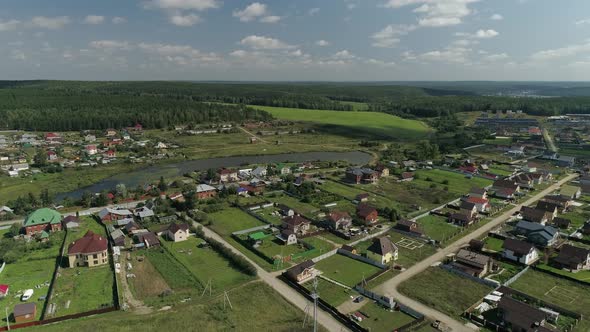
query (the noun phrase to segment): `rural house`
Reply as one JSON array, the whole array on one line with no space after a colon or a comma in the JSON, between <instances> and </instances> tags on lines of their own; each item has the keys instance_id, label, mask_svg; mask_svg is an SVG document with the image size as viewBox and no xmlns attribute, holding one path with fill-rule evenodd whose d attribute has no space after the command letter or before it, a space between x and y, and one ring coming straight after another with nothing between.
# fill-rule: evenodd
<instances>
[{"instance_id":1,"label":"rural house","mask_svg":"<svg viewBox=\"0 0 590 332\"><path fill-rule=\"evenodd\" d=\"M520 211L523 220L538 223L544 225L549 222L551 222L553 218L553 214L550 212L548 212L534 208L523 206Z\"/></svg>"},{"instance_id":2,"label":"rural house","mask_svg":"<svg viewBox=\"0 0 590 332\"><path fill-rule=\"evenodd\" d=\"M71 243L68 247L68 253L69 267L87 266L90 267L108 264L108 255L107 251L108 247L107 243L107 239L98 234L93 233L92 231L88 231L83 237Z\"/></svg>"},{"instance_id":3,"label":"rural house","mask_svg":"<svg viewBox=\"0 0 590 332\"><path fill-rule=\"evenodd\" d=\"M553 219L552 225L557 228L563 229L567 229L570 227L571 221L572 220L560 217L557 217Z\"/></svg>"},{"instance_id":4,"label":"rural house","mask_svg":"<svg viewBox=\"0 0 590 332\"><path fill-rule=\"evenodd\" d=\"M292 281L297 283L301 283L306 281L314 277L317 273L314 267L315 263L311 260L307 260L293 267L288 269L285 273L285 277L286 277Z\"/></svg>"},{"instance_id":5,"label":"rural house","mask_svg":"<svg viewBox=\"0 0 590 332\"><path fill-rule=\"evenodd\" d=\"M99 211L98 215L101 220L101 221L106 222L115 221L128 218L132 218L134 214L130 211L126 209L114 209L106 207Z\"/></svg>"},{"instance_id":6,"label":"rural house","mask_svg":"<svg viewBox=\"0 0 590 332\"><path fill-rule=\"evenodd\" d=\"M491 271L493 267L493 260L491 257L464 249L460 249L454 257L454 262L450 265L454 268L465 273L475 277L481 278Z\"/></svg>"},{"instance_id":7,"label":"rural house","mask_svg":"<svg viewBox=\"0 0 590 332\"><path fill-rule=\"evenodd\" d=\"M505 294L500 300L498 306L498 313L505 325L510 331L533 332L551 332L551 329L540 329L545 325L547 314L544 312L525 303L516 300Z\"/></svg>"},{"instance_id":8,"label":"rural house","mask_svg":"<svg viewBox=\"0 0 590 332\"><path fill-rule=\"evenodd\" d=\"M469 219L473 219L477 217L478 213L478 210L476 204L469 202L465 201L461 201L460 208L460 213L465 215L469 217Z\"/></svg>"},{"instance_id":9,"label":"rural house","mask_svg":"<svg viewBox=\"0 0 590 332\"><path fill-rule=\"evenodd\" d=\"M503 248L502 257L514 261L527 265L531 264L539 258L538 253L534 246L530 243L519 240L509 238L504 241Z\"/></svg>"},{"instance_id":10,"label":"rural house","mask_svg":"<svg viewBox=\"0 0 590 332\"><path fill-rule=\"evenodd\" d=\"M297 236L292 229L285 228L287 229L282 229L281 231L276 237L280 240L286 245L292 245L297 243Z\"/></svg>"},{"instance_id":11,"label":"rural house","mask_svg":"<svg viewBox=\"0 0 590 332\"><path fill-rule=\"evenodd\" d=\"M491 206L488 199L476 197L468 197L464 199L465 202L470 203L475 205L477 212L481 212L484 213L490 210Z\"/></svg>"},{"instance_id":12,"label":"rural house","mask_svg":"<svg viewBox=\"0 0 590 332\"><path fill-rule=\"evenodd\" d=\"M571 272L576 272L584 270L590 270L590 250L573 246L568 244L564 244L560 249L558 256L553 261L561 268L567 270Z\"/></svg>"},{"instance_id":13,"label":"rural house","mask_svg":"<svg viewBox=\"0 0 590 332\"><path fill-rule=\"evenodd\" d=\"M420 236L424 233L423 232L419 225L414 221L409 220L405 219L401 219L395 224L394 228L403 232L414 234Z\"/></svg>"},{"instance_id":14,"label":"rural house","mask_svg":"<svg viewBox=\"0 0 590 332\"><path fill-rule=\"evenodd\" d=\"M160 246L160 242L156 234L152 232L142 232L134 235L135 242L147 248L158 246Z\"/></svg>"},{"instance_id":15,"label":"rural house","mask_svg":"<svg viewBox=\"0 0 590 332\"><path fill-rule=\"evenodd\" d=\"M449 222L450 222L459 226L464 227L471 225L474 221L474 219L470 217L471 216L463 213L453 213L449 215Z\"/></svg>"},{"instance_id":16,"label":"rural house","mask_svg":"<svg viewBox=\"0 0 590 332\"><path fill-rule=\"evenodd\" d=\"M307 234L310 228L311 223L312 222L298 215L292 215L294 216L285 217L282 222L282 228L285 230L290 230L294 234L299 237Z\"/></svg>"},{"instance_id":17,"label":"rural house","mask_svg":"<svg viewBox=\"0 0 590 332\"><path fill-rule=\"evenodd\" d=\"M558 242L559 236L558 230L550 226L544 226L538 223L525 221L519 221L516 225L514 231L515 234L525 236L527 239L527 241L539 246L544 247L549 247L554 245Z\"/></svg>"},{"instance_id":18,"label":"rural house","mask_svg":"<svg viewBox=\"0 0 590 332\"><path fill-rule=\"evenodd\" d=\"M379 176L377 172L369 168L363 167L354 167L350 168L346 171L346 179L350 182L357 184L366 183L377 183Z\"/></svg>"},{"instance_id":19,"label":"rural house","mask_svg":"<svg viewBox=\"0 0 590 332\"><path fill-rule=\"evenodd\" d=\"M566 185L564 185L560 190L560 195L564 196L571 199L578 199L581 195L581 188L576 186Z\"/></svg>"},{"instance_id":20,"label":"rural house","mask_svg":"<svg viewBox=\"0 0 590 332\"><path fill-rule=\"evenodd\" d=\"M60 213L55 210L47 208L41 208L29 214L25 220L23 226L25 230L26 235L31 235L45 231L53 232L62 230L62 217Z\"/></svg>"},{"instance_id":21,"label":"rural house","mask_svg":"<svg viewBox=\"0 0 590 332\"><path fill-rule=\"evenodd\" d=\"M366 204L360 204L358 205L357 206L357 215L366 225L370 225L376 223L378 220L378 212L375 208L370 206Z\"/></svg>"},{"instance_id":22,"label":"rural house","mask_svg":"<svg viewBox=\"0 0 590 332\"><path fill-rule=\"evenodd\" d=\"M472 187L469 194L469 197L479 198L483 199L487 199L487 191L485 188L473 187Z\"/></svg>"},{"instance_id":23,"label":"rural house","mask_svg":"<svg viewBox=\"0 0 590 332\"><path fill-rule=\"evenodd\" d=\"M331 229L338 230L348 230L348 229L352 224L352 219L350 215L346 212L337 211L333 211L329 213L327 218L328 224Z\"/></svg>"},{"instance_id":24,"label":"rural house","mask_svg":"<svg viewBox=\"0 0 590 332\"><path fill-rule=\"evenodd\" d=\"M175 242L179 242L187 240L189 235L189 228L188 224L185 223L181 224L171 223L166 230L164 234L165 234L168 239Z\"/></svg>"},{"instance_id":25,"label":"rural house","mask_svg":"<svg viewBox=\"0 0 590 332\"><path fill-rule=\"evenodd\" d=\"M557 217L559 211L559 207L558 205L554 203L541 200L542 201L537 202L536 209L551 213L553 217L553 218Z\"/></svg>"},{"instance_id":26,"label":"rural house","mask_svg":"<svg viewBox=\"0 0 590 332\"><path fill-rule=\"evenodd\" d=\"M215 197L217 193L217 189L209 185L205 184L198 184L196 188L196 196L198 200L211 199L209 198Z\"/></svg>"},{"instance_id":27,"label":"rural house","mask_svg":"<svg viewBox=\"0 0 590 332\"><path fill-rule=\"evenodd\" d=\"M559 206L562 211L564 211L568 209L572 203L572 199L568 197L561 195L548 195L543 198L543 201L550 202L555 204Z\"/></svg>"},{"instance_id":28,"label":"rural house","mask_svg":"<svg viewBox=\"0 0 590 332\"><path fill-rule=\"evenodd\" d=\"M72 229L77 228L79 227L81 222L80 219L75 216L69 215L71 216L67 216L62 220L62 224L64 228L68 230Z\"/></svg>"},{"instance_id":29,"label":"rural house","mask_svg":"<svg viewBox=\"0 0 590 332\"><path fill-rule=\"evenodd\" d=\"M388 237L384 236L379 238L374 239L371 245L367 249L367 257L375 260L383 264L387 264L393 260L398 260L398 249Z\"/></svg>"},{"instance_id":30,"label":"rural house","mask_svg":"<svg viewBox=\"0 0 590 332\"><path fill-rule=\"evenodd\" d=\"M220 181L221 182L231 182L239 180L238 174L237 170L234 170L226 168L222 168L217 171Z\"/></svg>"}]
</instances>

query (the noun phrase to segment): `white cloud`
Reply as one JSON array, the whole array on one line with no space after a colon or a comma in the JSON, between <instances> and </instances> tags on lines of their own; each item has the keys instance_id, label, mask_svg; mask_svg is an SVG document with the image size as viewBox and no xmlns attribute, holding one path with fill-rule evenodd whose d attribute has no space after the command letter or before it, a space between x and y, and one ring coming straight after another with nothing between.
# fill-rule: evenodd
<instances>
[{"instance_id":1,"label":"white cloud","mask_svg":"<svg viewBox=\"0 0 590 332\"><path fill-rule=\"evenodd\" d=\"M590 52L590 42L583 44L579 44L569 45L561 48L544 50L535 53L531 55L531 59L541 61L573 56L583 52Z\"/></svg>"},{"instance_id":2,"label":"white cloud","mask_svg":"<svg viewBox=\"0 0 590 332\"><path fill-rule=\"evenodd\" d=\"M240 41L240 44L255 49L275 50L278 49L290 49L295 47L277 39L263 36L251 35L244 38Z\"/></svg>"},{"instance_id":3,"label":"white cloud","mask_svg":"<svg viewBox=\"0 0 590 332\"><path fill-rule=\"evenodd\" d=\"M192 26L200 22L202 20L201 19L198 15L194 14L189 14L185 15L177 14L178 15L173 15L169 17L169 22L177 26L187 27Z\"/></svg>"},{"instance_id":4,"label":"white cloud","mask_svg":"<svg viewBox=\"0 0 590 332\"><path fill-rule=\"evenodd\" d=\"M311 8L308 12L308 15L313 16L319 13L320 12L320 8L316 7L315 8Z\"/></svg>"},{"instance_id":5,"label":"white cloud","mask_svg":"<svg viewBox=\"0 0 590 332\"><path fill-rule=\"evenodd\" d=\"M370 58L365 61L365 63L371 65L375 65L385 67L392 67L396 65L395 62L388 62L380 60Z\"/></svg>"},{"instance_id":6,"label":"white cloud","mask_svg":"<svg viewBox=\"0 0 590 332\"><path fill-rule=\"evenodd\" d=\"M112 19L112 23L115 24L122 24L127 22L127 19L123 17L113 17Z\"/></svg>"},{"instance_id":7,"label":"white cloud","mask_svg":"<svg viewBox=\"0 0 590 332\"><path fill-rule=\"evenodd\" d=\"M436 62L459 63L468 64L469 62L468 56L472 51L472 49L464 47L456 46L450 46L441 50L435 50L416 55L411 52L407 52L403 54L405 60L419 60L427 62Z\"/></svg>"},{"instance_id":8,"label":"white cloud","mask_svg":"<svg viewBox=\"0 0 590 332\"><path fill-rule=\"evenodd\" d=\"M245 22L249 22L255 20L260 17L267 15L267 8L266 4L263 4L258 2L254 2L242 10L236 10L233 12L233 16L239 18L240 21Z\"/></svg>"},{"instance_id":9,"label":"white cloud","mask_svg":"<svg viewBox=\"0 0 590 332\"><path fill-rule=\"evenodd\" d=\"M85 24L89 24L94 25L101 24L105 21L105 17L104 16L96 15L89 15L85 17L84 22Z\"/></svg>"},{"instance_id":10,"label":"white cloud","mask_svg":"<svg viewBox=\"0 0 590 332\"><path fill-rule=\"evenodd\" d=\"M222 62L222 58L214 53L206 53L187 45L179 45L156 43L140 43L136 46L142 51L151 54L159 56L161 59L174 64L183 66L188 65L195 65L219 63Z\"/></svg>"},{"instance_id":11,"label":"white cloud","mask_svg":"<svg viewBox=\"0 0 590 332\"><path fill-rule=\"evenodd\" d=\"M467 46L480 43L479 42L479 41L467 39L460 39L452 42L453 45L460 46Z\"/></svg>"},{"instance_id":12,"label":"white cloud","mask_svg":"<svg viewBox=\"0 0 590 332\"><path fill-rule=\"evenodd\" d=\"M583 25L590 24L590 18L586 19L584 19L578 20L573 23L576 25Z\"/></svg>"},{"instance_id":13,"label":"white cloud","mask_svg":"<svg viewBox=\"0 0 590 332\"><path fill-rule=\"evenodd\" d=\"M111 50L119 49L122 50L128 50L132 48L132 47L129 42L125 41L109 40L99 40L95 41L90 41L89 46L96 49Z\"/></svg>"},{"instance_id":14,"label":"white cloud","mask_svg":"<svg viewBox=\"0 0 590 332\"><path fill-rule=\"evenodd\" d=\"M218 8L220 6L221 2L217 0L152 0L146 3L146 7L150 8L154 7L164 9L192 10L202 11L210 9Z\"/></svg>"},{"instance_id":15,"label":"white cloud","mask_svg":"<svg viewBox=\"0 0 590 332\"><path fill-rule=\"evenodd\" d=\"M461 32L455 33L456 36L461 37L465 37L479 39L486 39L493 38L499 35L500 34L496 31L492 29L480 29L473 33L474 34Z\"/></svg>"},{"instance_id":16,"label":"white cloud","mask_svg":"<svg viewBox=\"0 0 590 332\"><path fill-rule=\"evenodd\" d=\"M12 19L14 20L10 20L4 21L5 20L0 20L0 32L5 31L11 31L16 30L16 29L21 22L18 20L16 20Z\"/></svg>"},{"instance_id":17,"label":"white cloud","mask_svg":"<svg viewBox=\"0 0 590 332\"><path fill-rule=\"evenodd\" d=\"M271 16L266 16L261 18L260 21L262 23L276 23L280 21L281 19L281 17L280 16L270 15Z\"/></svg>"},{"instance_id":18,"label":"white cloud","mask_svg":"<svg viewBox=\"0 0 590 332\"><path fill-rule=\"evenodd\" d=\"M505 18L500 14L496 14L498 13L494 14L490 17L491 20L495 20L500 21L498 20L502 20Z\"/></svg>"},{"instance_id":19,"label":"white cloud","mask_svg":"<svg viewBox=\"0 0 590 332\"><path fill-rule=\"evenodd\" d=\"M23 61L27 59L27 57L24 52L23 52L20 50L13 50L11 56L12 59L16 60Z\"/></svg>"},{"instance_id":20,"label":"white cloud","mask_svg":"<svg viewBox=\"0 0 590 332\"><path fill-rule=\"evenodd\" d=\"M492 62L509 59L508 58L510 57L505 53L501 53L497 54L491 54L484 57L484 60Z\"/></svg>"},{"instance_id":21,"label":"white cloud","mask_svg":"<svg viewBox=\"0 0 590 332\"><path fill-rule=\"evenodd\" d=\"M319 40L314 43L318 46L319 46L323 47L331 45L329 44L331 43L325 40Z\"/></svg>"},{"instance_id":22,"label":"white cloud","mask_svg":"<svg viewBox=\"0 0 590 332\"><path fill-rule=\"evenodd\" d=\"M389 0L382 6L386 8L400 8L406 6L418 6L413 11L420 14L418 21L418 25L426 27L439 27L455 25L462 23L462 19L474 12L469 8L469 4L480 1L478 0Z\"/></svg>"},{"instance_id":23,"label":"white cloud","mask_svg":"<svg viewBox=\"0 0 590 332\"><path fill-rule=\"evenodd\" d=\"M30 23L33 27L48 29L60 29L71 22L68 16L51 17L37 16L33 17Z\"/></svg>"},{"instance_id":24,"label":"white cloud","mask_svg":"<svg viewBox=\"0 0 590 332\"><path fill-rule=\"evenodd\" d=\"M342 60L349 60L354 59L357 57L347 50L342 50L340 51L339 51L333 55L332 56L333 59Z\"/></svg>"},{"instance_id":25,"label":"white cloud","mask_svg":"<svg viewBox=\"0 0 590 332\"><path fill-rule=\"evenodd\" d=\"M415 25L389 25L372 35L371 37L373 41L372 46L376 47L387 48L391 48L397 45L400 41L399 36L406 35L417 28Z\"/></svg>"}]
</instances>

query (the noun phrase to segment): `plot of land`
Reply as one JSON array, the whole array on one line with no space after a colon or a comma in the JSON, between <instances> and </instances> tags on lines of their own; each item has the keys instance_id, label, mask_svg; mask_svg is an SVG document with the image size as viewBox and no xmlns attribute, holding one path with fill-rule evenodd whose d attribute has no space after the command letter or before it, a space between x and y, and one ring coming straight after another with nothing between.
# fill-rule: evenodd
<instances>
[{"instance_id":1,"label":"plot of land","mask_svg":"<svg viewBox=\"0 0 590 332\"><path fill-rule=\"evenodd\" d=\"M252 106L258 109L264 110L270 113L277 118L292 121L303 121L316 123L324 126L334 133L354 133L360 136L370 137L379 136L384 138L411 139L427 137L431 130L425 123L419 121L404 119L383 113L371 112L349 112L317 110L312 110L259 106Z\"/></svg>"},{"instance_id":2,"label":"plot of land","mask_svg":"<svg viewBox=\"0 0 590 332\"><path fill-rule=\"evenodd\" d=\"M302 202L298 199L284 194L283 195L279 195L272 197L268 197L269 200L276 203L285 205L293 209L298 212L310 217L314 215L320 209L311 205Z\"/></svg>"},{"instance_id":3,"label":"plot of land","mask_svg":"<svg viewBox=\"0 0 590 332\"><path fill-rule=\"evenodd\" d=\"M484 247L489 250L492 250L497 252L501 252L503 249L503 245L504 241L503 240L491 237L487 237L484 241Z\"/></svg>"},{"instance_id":4,"label":"plot of land","mask_svg":"<svg viewBox=\"0 0 590 332\"><path fill-rule=\"evenodd\" d=\"M221 235L230 235L234 232L259 226L265 225L265 224L253 217L237 208L229 208L222 211L210 214L209 219L212 223L210 227L217 233Z\"/></svg>"},{"instance_id":5,"label":"plot of land","mask_svg":"<svg viewBox=\"0 0 590 332\"><path fill-rule=\"evenodd\" d=\"M318 282L317 291L321 299L325 300L327 302L333 306L337 307L346 301L351 299L351 296L358 296L358 293L355 291L347 289L325 280L318 277ZM312 290L313 288L313 283L314 282L310 281L304 284L307 289Z\"/></svg>"},{"instance_id":6,"label":"plot of land","mask_svg":"<svg viewBox=\"0 0 590 332\"><path fill-rule=\"evenodd\" d=\"M219 254L210 248L201 248L197 247L203 240L191 236L188 240L175 243L162 240L163 245L166 246L170 253L178 259L195 277L199 281L201 285L207 285L211 280L211 285L213 289L213 293L218 293L233 287L252 278L245 274L237 270L224 258Z\"/></svg>"},{"instance_id":7,"label":"plot of land","mask_svg":"<svg viewBox=\"0 0 590 332\"><path fill-rule=\"evenodd\" d=\"M133 271L129 271L135 275L135 278L129 278L128 282L135 298L143 301L149 298L157 297L159 295L170 288L166 281L154 267L148 259L144 259L140 261L135 260L132 262L133 266Z\"/></svg>"},{"instance_id":8,"label":"plot of land","mask_svg":"<svg viewBox=\"0 0 590 332\"><path fill-rule=\"evenodd\" d=\"M409 280L402 283L399 288L400 292L421 302L431 307L456 317L460 316L463 312L480 299L490 292L492 288L460 276L437 267L432 267Z\"/></svg>"},{"instance_id":9,"label":"plot of land","mask_svg":"<svg viewBox=\"0 0 590 332\"><path fill-rule=\"evenodd\" d=\"M590 271L581 271L573 273L568 271L544 264L540 264L536 266L540 269L549 271L575 279L579 280L580 281L588 283L590 288Z\"/></svg>"},{"instance_id":10,"label":"plot of land","mask_svg":"<svg viewBox=\"0 0 590 332\"><path fill-rule=\"evenodd\" d=\"M323 276L335 280L348 286L352 287L362 281L363 277L367 278L380 270L380 269L372 265L362 262L353 259L342 255L336 254L326 259L322 260L315 265L315 268L323 272Z\"/></svg>"},{"instance_id":11,"label":"plot of land","mask_svg":"<svg viewBox=\"0 0 590 332\"><path fill-rule=\"evenodd\" d=\"M391 311L371 302L363 306L359 311L369 317L359 324L371 331L393 331L398 328L415 320L414 318L400 311Z\"/></svg>"},{"instance_id":12,"label":"plot of land","mask_svg":"<svg viewBox=\"0 0 590 332\"><path fill-rule=\"evenodd\" d=\"M322 189L341 196L346 198L350 200L354 200L357 195L368 193L359 188L353 187L343 184L332 181L327 181L321 186L321 190ZM377 207L381 208L390 207L390 208L394 207L398 208L399 203L393 201L379 195L369 193L369 202Z\"/></svg>"},{"instance_id":13,"label":"plot of land","mask_svg":"<svg viewBox=\"0 0 590 332\"><path fill-rule=\"evenodd\" d=\"M493 181L488 179L477 177L468 178L464 174L438 169L434 169L430 170L419 170L415 173L419 175L419 179L413 180L418 183L425 182L424 185L428 184L429 185L433 183L440 184L448 187L450 192L460 196L468 193L472 187L485 187L491 185ZM428 181L429 178L432 181Z\"/></svg>"},{"instance_id":14,"label":"plot of land","mask_svg":"<svg viewBox=\"0 0 590 332\"><path fill-rule=\"evenodd\" d=\"M435 240L440 242L444 242L455 235L456 233L460 232L460 228L454 225L447 222L447 218L441 216L435 215L428 215L417 220L417 223L423 228L424 234Z\"/></svg>"},{"instance_id":15,"label":"plot of land","mask_svg":"<svg viewBox=\"0 0 590 332\"><path fill-rule=\"evenodd\" d=\"M590 313L590 287L585 286L572 281L552 276L542 272L533 270L529 270L510 286L510 287L550 303L555 304L564 308L581 314L587 317ZM583 319L573 331L590 331L590 321Z\"/></svg>"},{"instance_id":16,"label":"plot of land","mask_svg":"<svg viewBox=\"0 0 590 332\"><path fill-rule=\"evenodd\" d=\"M398 248L398 259L393 264L408 268L416 263L431 255L435 252L435 248L433 246L413 238L405 236L392 230L388 234L390 239ZM360 243L355 246L360 253L364 252L371 245L372 241L368 240Z\"/></svg>"}]
</instances>

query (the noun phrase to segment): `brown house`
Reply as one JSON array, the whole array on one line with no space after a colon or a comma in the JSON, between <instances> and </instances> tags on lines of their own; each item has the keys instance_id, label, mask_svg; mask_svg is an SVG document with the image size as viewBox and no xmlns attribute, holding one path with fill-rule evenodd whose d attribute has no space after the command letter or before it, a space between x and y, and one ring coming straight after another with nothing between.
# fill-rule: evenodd
<instances>
[{"instance_id":1,"label":"brown house","mask_svg":"<svg viewBox=\"0 0 590 332\"><path fill-rule=\"evenodd\" d=\"M504 321L506 327L512 331L528 332L551 331L547 329L543 330L539 328L544 326L546 321L546 313L525 303L515 300L508 296L503 296L498 305L500 318Z\"/></svg>"},{"instance_id":2,"label":"brown house","mask_svg":"<svg viewBox=\"0 0 590 332\"><path fill-rule=\"evenodd\" d=\"M312 222L304 218L299 215L292 215L294 216L285 217L282 222L282 226L283 230L289 230L293 234L297 236L302 236L308 233L311 223Z\"/></svg>"},{"instance_id":3,"label":"brown house","mask_svg":"<svg viewBox=\"0 0 590 332\"><path fill-rule=\"evenodd\" d=\"M409 220L405 219L400 219L397 223L394 227L394 228L405 232L412 233L419 235L423 235L423 232L419 225L414 221Z\"/></svg>"},{"instance_id":4,"label":"brown house","mask_svg":"<svg viewBox=\"0 0 590 332\"><path fill-rule=\"evenodd\" d=\"M378 220L378 212L375 208L370 206L366 204L359 204L357 207L357 215L365 224L370 225L376 223Z\"/></svg>"},{"instance_id":5,"label":"brown house","mask_svg":"<svg viewBox=\"0 0 590 332\"><path fill-rule=\"evenodd\" d=\"M314 264L315 264L312 260L308 260L295 266L289 269L285 272L285 276L292 281L299 283L307 280L314 277L316 273L315 274Z\"/></svg>"},{"instance_id":6,"label":"brown house","mask_svg":"<svg viewBox=\"0 0 590 332\"><path fill-rule=\"evenodd\" d=\"M217 193L217 189L209 185L205 184L198 184L196 188L196 198L199 200L209 199L215 197Z\"/></svg>"},{"instance_id":7,"label":"brown house","mask_svg":"<svg viewBox=\"0 0 590 332\"><path fill-rule=\"evenodd\" d=\"M363 167L354 167L350 168L346 171L346 179L350 182L357 184L364 183L376 183L379 177L379 173L369 168Z\"/></svg>"},{"instance_id":8,"label":"brown house","mask_svg":"<svg viewBox=\"0 0 590 332\"><path fill-rule=\"evenodd\" d=\"M350 215L346 212L337 211L333 211L328 214L327 220L330 227L335 230L341 230L339 229L347 230L352 224L352 219Z\"/></svg>"},{"instance_id":9,"label":"brown house","mask_svg":"<svg viewBox=\"0 0 590 332\"><path fill-rule=\"evenodd\" d=\"M36 303L23 303L15 305L13 312L14 321L17 323L21 323L30 321L35 320L36 312Z\"/></svg>"},{"instance_id":10,"label":"brown house","mask_svg":"<svg viewBox=\"0 0 590 332\"><path fill-rule=\"evenodd\" d=\"M561 247L558 256L554 259L555 263L563 269L569 270L571 272L577 272L583 270L590 270L590 250L569 245L570 244L566 244Z\"/></svg>"},{"instance_id":11,"label":"brown house","mask_svg":"<svg viewBox=\"0 0 590 332\"><path fill-rule=\"evenodd\" d=\"M455 260L452 264L453 268L454 268L475 277L481 278L493 269L493 260L491 257L464 249L462 249L455 255Z\"/></svg>"},{"instance_id":12,"label":"brown house","mask_svg":"<svg viewBox=\"0 0 590 332\"><path fill-rule=\"evenodd\" d=\"M70 244L68 248L68 258L70 267L86 266L90 267L108 264L108 258L107 247L108 249L107 239L89 230L83 237Z\"/></svg>"},{"instance_id":13,"label":"brown house","mask_svg":"<svg viewBox=\"0 0 590 332\"><path fill-rule=\"evenodd\" d=\"M553 213L538 209L525 206L523 206L520 211L523 219L524 220L537 223L544 225L549 222L553 221Z\"/></svg>"}]
</instances>

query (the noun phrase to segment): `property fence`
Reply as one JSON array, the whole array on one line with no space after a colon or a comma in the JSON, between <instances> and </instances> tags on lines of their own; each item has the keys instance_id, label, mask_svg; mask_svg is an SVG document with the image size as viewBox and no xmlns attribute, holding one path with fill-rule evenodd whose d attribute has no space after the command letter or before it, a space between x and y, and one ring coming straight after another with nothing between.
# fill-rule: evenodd
<instances>
[{"instance_id":1,"label":"property fence","mask_svg":"<svg viewBox=\"0 0 590 332\"><path fill-rule=\"evenodd\" d=\"M98 309L81 313L74 314L58 317L42 320L24 323L16 324L11 324L9 330L8 326L0 327L0 331L6 331L11 330L28 327L45 325L64 321L79 318L86 317L94 315L117 311L120 310L116 307L110 307L106 308Z\"/></svg>"},{"instance_id":2,"label":"property fence","mask_svg":"<svg viewBox=\"0 0 590 332\"><path fill-rule=\"evenodd\" d=\"M529 270L530 266L527 266L527 267L506 281L504 282L503 286L507 287L511 284L517 280L525 273Z\"/></svg>"},{"instance_id":3,"label":"property fence","mask_svg":"<svg viewBox=\"0 0 590 332\"><path fill-rule=\"evenodd\" d=\"M388 267L389 266L380 263L368 258L358 255L352 253L343 249L339 248L337 251L337 253L348 257L357 260L377 267L381 269L387 269Z\"/></svg>"},{"instance_id":4,"label":"property fence","mask_svg":"<svg viewBox=\"0 0 590 332\"><path fill-rule=\"evenodd\" d=\"M539 268L535 266L531 266L532 269L536 271L548 274L558 278L569 280L582 286L589 286L590 282L581 280L565 275L557 273L553 271L548 270Z\"/></svg>"},{"instance_id":5,"label":"property fence","mask_svg":"<svg viewBox=\"0 0 590 332\"><path fill-rule=\"evenodd\" d=\"M316 263L322 260L330 257L336 254L339 249L334 249L330 251L323 254L312 259L313 262Z\"/></svg>"},{"instance_id":6,"label":"property fence","mask_svg":"<svg viewBox=\"0 0 590 332\"><path fill-rule=\"evenodd\" d=\"M50 301L52 297L54 287L57 276L61 267L61 263L65 252L65 247L67 236L68 231L66 230L64 238L59 251L60 255L56 260L56 264L49 287L47 294L46 299L43 306L43 310L41 316L41 321L45 318Z\"/></svg>"},{"instance_id":7,"label":"property fence","mask_svg":"<svg viewBox=\"0 0 590 332\"><path fill-rule=\"evenodd\" d=\"M501 285L500 284L500 283L496 281L492 280L479 278L471 275L462 271L456 269L450 265L442 264L439 267L445 270L458 275L462 277L464 277L481 284L495 288Z\"/></svg>"},{"instance_id":8,"label":"property fence","mask_svg":"<svg viewBox=\"0 0 590 332\"><path fill-rule=\"evenodd\" d=\"M515 295L515 296L537 304L540 306L546 307L560 313L574 318L578 320L582 319L584 317L580 314L551 303L545 302L545 301L509 287L502 286L497 289L497 291L504 294Z\"/></svg>"},{"instance_id":9,"label":"property fence","mask_svg":"<svg viewBox=\"0 0 590 332\"><path fill-rule=\"evenodd\" d=\"M267 229L271 227L271 225L261 225L263 226L259 226L247 229L234 232L231 234L235 236L245 234Z\"/></svg>"},{"instance_id":10,"label":"property fence","mask_svg":"<svg viewBox=\"0 0 590 332\"><path fill-rule=\"evenodd\" d=\"M364 288L359 285L356 285L353 289L363 295L375 301L380 305L389 309L391 309L395 308L396 304L395 300L391 297L384 296L371 291Z\"/></svg>"}]
</instances>

